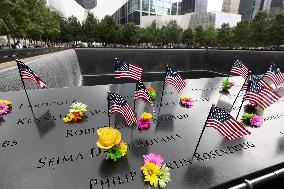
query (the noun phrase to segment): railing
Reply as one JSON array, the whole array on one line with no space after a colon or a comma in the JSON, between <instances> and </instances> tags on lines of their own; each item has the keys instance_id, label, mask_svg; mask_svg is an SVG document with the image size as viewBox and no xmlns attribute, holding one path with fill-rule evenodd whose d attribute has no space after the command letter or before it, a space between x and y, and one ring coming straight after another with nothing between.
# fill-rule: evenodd
<instances>
[{"instance_id":1,"label":"railing","mask_svg":"<svg viewBox=\"0 0 284 189\"><path fill-rule=\"evenodd\" d=\"M19 59L21 58L25 58L49 53L64 50L69 48L56 47L52 47L50 48L30 48L22 49L4 50L0 50L0 63L1 63L13 60L17 58Z\"/></svg>"}]
</instances>

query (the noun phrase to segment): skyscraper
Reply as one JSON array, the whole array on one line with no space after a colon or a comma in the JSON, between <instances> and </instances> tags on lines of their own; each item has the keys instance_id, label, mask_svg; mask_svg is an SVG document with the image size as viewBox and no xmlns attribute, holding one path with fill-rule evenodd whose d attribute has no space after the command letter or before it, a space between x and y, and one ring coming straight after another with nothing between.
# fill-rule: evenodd
<instances>
[{"instance_id":1,"label":"skyscraper","mask_svg":"<svg viewBox=\"0 0 284 189\"><path fill-rule=\"evenodd\" d=\"M275 15L281 12L282 11L284 11L284 0L271 0L271 2L269 14L271 15Z\"/></svg>"},{"instance_id":2,"label":"skyscraper","mask_svg":"<svg viewBox=\"0 0 284 189\"><path fill-rule=\"evenodd\" d=\"M224 0L223 2L222 11L225 12L238 14L240 2L240 0Z\"/></svg>"},{"instance_id":3,"label":"skyscraper","mask_svg":"<svg viewBox=\"0 0 284 189\"><path fill-rule=\"evenodd\" d=\"M242 20L251 20L252 18L253 11L254 9L255 1L253 0L240 0L239 10L238 12L241 16L242 14Z\"/></svg>"},{"instance_id":4,"label":"skyscraper","mask_svg":"<svg viewBox=\"0 0 284 189\"><path fill-rule=\"evenodd\" d=\"M181 5L181 14L184 14L194 12L195 8L195 0L182 0Z\"/></svg>"}]
</instances>

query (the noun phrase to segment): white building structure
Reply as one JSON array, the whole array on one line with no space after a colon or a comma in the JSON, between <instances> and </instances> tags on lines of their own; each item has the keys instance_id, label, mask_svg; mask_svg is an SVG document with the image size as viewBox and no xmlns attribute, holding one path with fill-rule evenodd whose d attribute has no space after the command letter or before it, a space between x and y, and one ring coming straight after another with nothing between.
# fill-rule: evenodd
<instances>
[{"instance_id":1,"label":"white building structure","mask_svg":"<svg viewBox=\"0 0 284 189\"><path fill-rule=\"evenodd\" d=\"M232 27L236 26L239 21L240 23L241 19L241 15L237 14L228 13L222 12L210 12L206 13L188 13L184 15L178 15L174 16L170 15L164 16L142 16L141 25L142 28L146 28L148 26L154 21L156 22L158 27L160 28L163 26L167 25L170 21L175 20L176 20L180 27L184 29L184 30L188 28L194 29L200 25L204 27L206 27L211 24L212 25L216 28L220 28L222 24L227 23Z\"/></svg>"},{"instance_id":2,"label":"white building structure","mask_svg":"<svg viewBox=\"0 0 284 189\"><path fill-rule=\"evenodd\" d=\"M56 12L60 15L66 18L73 16L75 17L81 22L85 19L86 15L86 10L74 0L46 0L46 4L48 8L49 7L50 10Z\"/></svg>"}]
</instances>

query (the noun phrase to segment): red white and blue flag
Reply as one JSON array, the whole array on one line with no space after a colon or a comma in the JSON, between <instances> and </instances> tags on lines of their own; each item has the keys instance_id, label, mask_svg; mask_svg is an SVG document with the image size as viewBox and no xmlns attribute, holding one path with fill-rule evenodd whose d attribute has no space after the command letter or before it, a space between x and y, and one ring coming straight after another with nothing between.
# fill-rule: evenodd
<instances>
[{"instance_id":1,"label":"red white and blue flag","mask_svg":"<svg viewBox=\"0 0 284 189\"><path fill-rule=\"evenodd\" d=\"M147 90L142 81L138 80L136 86L135 94L134 95L134 99L136 100L140 98L146 101L147 102L152 103L149 95L148 94Z\"/></svg>"},{"instance_id":2,"label":"red white and blue flag","mask_svg":"<svg viewBox=\"0 0 284 189\"><path fill-rule=\"evenodd\" d=\"M251 133L245 128L235 119L227 112L224 110L218 107L212 107L209 114L208 118L206 122L206 127L211 127L216 129L224 136L228 139L230 140L242 137L246 135L250 135Z\"/></svg>"},{"instance_id":3,"label":"red white and blue flag","mask_svg":"<svg viewBox=\"0 0 284 189\"><path fill-rule=\"evenodd\" d=\"M259 82L251 80L249 82L247 91L245 95L244 96L244 101L247 100L255 103L261 106L263 109L268 107L272 104L278 101L278 100L282 97L277 94L270 88L268 88L264 86Z\"/></svg>"},{"instance_id":4,"label":"red white and blue flag","mask_svg":"<svg viewBox=\"0 0 284 189\"><path fill-rule=\"evenodd\" d=\"M107 96L108 104L108 113L110 117L113 113L118 113L122 115L126 121L128 125L130 125L137 122L136 116L131 108L125 99L121 96L117 94L113 93L108 93L108 98Z\"/></svg>"},{"instance_id":5,"label":"red white and blue flag","mask_svg":"<svg viewBox=\"0 0 284 189\"><path fill-rule=\"evenodd\" d=\"M245 91L247 90L249 81L254 82L256 82L269 89L273 90L271 86L267 83L260 77L256 75L250 75L249 78L250 79L243 84L245 85L243 85L241 90Z\"/></svg>"},{"instance_id":6,"label":"red white and blue flag","mask_svg":"<svg viewBox=\"0 0 284 189\"><path fill-rule=\"evenodd\" d=\"M119 61L117 58L115 61L115 77L116 79L125 78L130 78L136 80L141 80L142 74L143 69L138 66L131 64L126 61Z\"/></svg>"},{"instance_id":7,"label":"red white and blue flag","mask_svg":"<svg viewBox=\"0 0 284 189\"><path fill-rule=\"evenodd\" d=\"M280 86L284 83L284 76L280 69L276 64L272 64L269 69L264 75L263 77L266 78L268 78L275 84L276 88Z\"/></svg>"},{"instance_id":8,"label":"red white and blue flag","mask_svg":"<svg viewBox=\"0 0 284 189\"><path fill-rule=\"evenodd\" d=\"M22 79L31 80L35 81L42 89L47 88L47 86L41 78L37 75L26 65L22 62L21 61L17 61L17 65L20 73L20 76Z\"/></svg>"},{"instance_id":9,"label":"red white and blue flag","mask_svg":"<svg viewBox=\"0 0 284 189\"><path fill-rule=\"evenodd\" d=\"M230 68L230 73L232 74L239 75L243 77L245 80L248 77L249 71L247 67L239 60L235 60L233 64L231 70Z\"/></svg>"},{"instance_id":10,"label":"red white and blue flag","mask_svg":"<svg viewBox=\"0 0 284 189\"><path fill-rule=\"evenodd\" d=\"M167 66L165 81L166 85L167 83L172 85L177 89L178 93L184 88L185 88L186 84L184 80L182 78L177 72L175 69L168 67Z\"/></svg>"}]
</instances>

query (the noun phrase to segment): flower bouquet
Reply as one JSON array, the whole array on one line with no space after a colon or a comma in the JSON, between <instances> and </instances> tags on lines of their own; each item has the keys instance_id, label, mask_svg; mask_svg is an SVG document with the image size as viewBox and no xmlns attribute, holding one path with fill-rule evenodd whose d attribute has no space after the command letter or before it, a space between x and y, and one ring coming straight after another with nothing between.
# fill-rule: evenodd
<instances>
[{"instance_id":1,"label":"flower bouquet","mask_svg":"<svg viewBox=\"0 0 284 189\"><path fill-rule=\"evenodd\" d=\"M127 144L121 140L121 134L118 130L114 129L111 127L106 127L102 128L98 128L97 132L99 138L96 144L99 148L108 150L107 151L106 156L107 161L109 159L116 161L120 159L125 156L128 148Z\"/></svg>"},{"instance_id":2,"label":"flower bouquet","mask_svg":"<svg viewBox=\"0 0 284 189\"><path fill-rule=\"evenodd\" d=\"M150 182L150 185L155 187L155 188L159 187L160 188L165 188L168 182L171 181L170 176L169 168L164 163L162 166L163 161L164 161L163 157L159 154L158 154L151 153L147 155L143 155L144 161L144 165L140 168L142 171L144 175L144 181L146 182Z\"/></svg>"},{"instance_id":3,"label":"flower bouquet","mask_svg":"<svg viewBox=\"0 0 284 189\"><path fill-rule=\"evenodd\" d=\"M63 118L63 120L65 123L70 122L77 122L81 121L86 117L85 113L87 110L87 105L79 102L75 103L73 103L70 107L72 108L68 111L70 112Z\"/></svg>"},{"instance_id":4,"label":"flower bouquet","mask_svg":"<svg viewBox=\"0 0 284 189\"><path fill-rule=\"evenodd\" d=\"M233 82L231 82L227 80L224 80L222 84L222 92L229 92L229 88L230 89L236 84Z\"/></svg>"},{"instance_id":5,"label":"flower bouquet","mask_svg":"<svg viewBox=\"0 0 284 189\"><path fill-rule=\"evenodd\" d=\"M250 101L250 103L246 105L245 104L244 111L246 113L252 113L257 114L257 112L261 110L261 108L256 102L252 101Z\"/></svg>"},{"instance_id":6,"label":"flower bouquet","mask_svg":"<svg viewBox=\"0 0 284 189\"><path fill-rule=\"evenodd\" d=\"M242 123L243 123L250 126L256 127L260 127L262 123L262 119L261 116L257 115L253 113L245 113L242 118Z\"/></svg>"},{"instance_id":7,"label":"flower bouquet","mask_svg":"<svg viewBox=\"0 0 284 189\"><path fill-rule=\"evenodd\" d=\"M4 100L0 99L0 118L7 114L11 111L12 107L12 105L10 101L6 100Z\"/></svg>"},{"instance_id":8,"label":"flower bouquet","mask_svg":"<svg viewBox=\"0 0 284 189\"><path fill-rule=\"evenodd\" d=\"M156 91L155 90L155 89L150 86L146 87L148 95L150 96L151 101L155 101L155 99L157 95Z\"/></svg>"},{"instance_id":9,"label":"flower bouquet","mask_svg":"<svg viewBox=\"0 0 284 189\"><path fill-rule=\"evenodd\" d=\"M141 114L138 124L138 129L142 130L150 128L151 123L150 120L152 118L152 114L151 113L143 112L145 113Z\"/></svg>"},{"instance_id":10,"label":"flower bouquet","mask_svg":"<svg viewBox=\"0 0 284 189\"><path fill-rule=\"evenodd\" d=\"M193 101L191 97L187 96L181 96L180 99L179 104L183 107L189 108L190 107L193 105Z\"/></svg>"}]
</instances>

